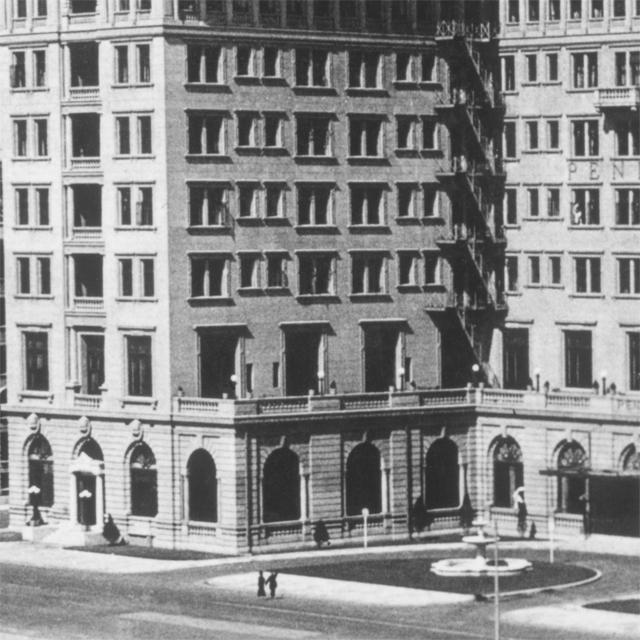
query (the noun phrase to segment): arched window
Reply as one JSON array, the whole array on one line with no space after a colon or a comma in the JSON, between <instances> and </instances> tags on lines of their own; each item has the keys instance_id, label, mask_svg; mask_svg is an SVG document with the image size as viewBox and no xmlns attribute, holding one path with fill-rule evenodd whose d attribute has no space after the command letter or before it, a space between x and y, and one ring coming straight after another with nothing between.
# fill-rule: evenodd
<instances>
[{"instance_id":1,"label":"arched window","mask_svg":"<svg viewBox=\"0 0 640 640\"><path fill-rule=\"evenodd\" d=\"M292 451L285 447L281 447L270 454L265 462L263 472L263 519L264 523L299 520L300 516L300 477L298 456Z\"/></svg>"},{"instance_id":2,"label":"arched window","mask_svg":"<svg viewBox=\"0 0 640 640\"><path fill-rule=\"evenodd\" d=\"M102 450L100 446L94 439L89 437L83 441L78 451L78 456L84 454L91 458L95 460L103 461L104 459Z\"/></svg>"},{"instance_id":3,"label":"arched window","mask_svg":"<svg viewBox=\"0 0 640 640\"><path fill-rule=\"evenodd\" d=\"M425 505L427 509L456 508L460 506L459 479L458 450L456 445L451 439L444 437L436 440L429 449L426 456L425 479Z\"/></svg>"},{"instance_id":4,"label":"arched window","mask_svg":"<svg viewBox=\"0 0 640 640\"><path fill-rule=\"evenodd\" d=\"M636 475L640 473L640 451L633 445L631 445L625 449L622 458L623 462L622 467L624 472Z\"/></svg>"},{"instance_id":5,"label":"arched window","mask_svg":"<svg viewBox=\"0 0 640 640\"><path fill-rule=\"evenodd\" d=\"M217 500L217 485L216 468L213 458L205 449L198 449L192 453L187 464L188 486L188 518L193 521L210 522L217 522L218 517Z\"/></svg>"},{"instance_id":6,"label":"arched window","mask_svg":"<svg viewBox=\"0 0 640 640\"><path fill-rule=\"evenodd\" d=\"M138 516L154 517L158 512L157 497L157 478L156 461L152 451L147 444L141 442L134 447L130 457L130 480L131 502L131 515Z\"/></svg>"},{"instance_id":7,"label":"arched window","mask_svg":"<svg viewBox=\"0 0 640 640\"><path fill-rule=\"evenodd\" d=\"M514 438L508 436L499 438L496 442L493 452L493 463L494 495L493 502L495 506L508 508L512 506L512 496L517 488L523 486L523 474L522 453L518 444Z\"/></svg>"},{"instance_id":8,"label":"arched window","mask_svg":"<svg viewBox=\"0 0 640 640\"><path fill-rule=\"evenodd\" d=\"M351 452L347 460L346 469L346 512L348 516L360 515L363 508L367 508L371 514L382 512L381 469L381 460L379 451L372 443L365 442L356 446Z\"/></svg>"},{"instance_id":9,"label":"arched window","mask_svg":"<svg viewBox=\"0 0 640 640\"><path fill-rule=\"evenodd\" d=\"M46 507L52 507L54 499L53 458L50 445L47 439L41 435L36 435L32 440L28 448L28 465L29 487L35 486L40 489L40 495L39 505Z\"/></svg>"},{"instance_id":10,"label":"arched window","mask_svg":"<svg viewBox=\"0 0 640 640\"><path fill-rule=\"evenodd\" d=\"M562 512L578 514L583 512L583 503L580 499L586 492L585 472L587 464L587 458L584 450L581 445L575 442L566 442L559 451L558 458L557 509Z\"/></svg>"}]
</instances>

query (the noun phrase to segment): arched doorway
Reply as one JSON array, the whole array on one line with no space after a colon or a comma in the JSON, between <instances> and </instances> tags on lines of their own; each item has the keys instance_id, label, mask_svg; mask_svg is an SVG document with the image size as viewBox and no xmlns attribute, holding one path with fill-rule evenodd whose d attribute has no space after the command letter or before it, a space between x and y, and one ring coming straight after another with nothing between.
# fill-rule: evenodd
<instances>
[{"instance_id":1,"label":"arched doorway","mask_svg":"<svg viewBox=\"0 0 640 640\"><path fill-rule=\"evenodd\" d=\"M40 491L38 501L38 506L49 507L53 506L54 498L53 457L51 448L47 439L39 433L32 438L27 448L28 470L28 488L37 487Z\"/></svg>"},{"instance_id":2,"label":"arched doorway","mask_svg":"<svg viewBox=\"0 0 640 640\"><path fill-rule=\"evenodd\" d=\"M574 441L568 441L563 444L559 450L557 457L558 478L557 487L557 511L573 514L582 514L585 508L586 482L587 456L582 446Z\"/></svg>"},{"instance_id":3,"label":"arched doorway","mask_svg":"<svg viewBox=\"0 0 640 640\"><path fill-rule=\"evenodd\" d=\"M355 447L348 457L346 465L346 516L360 515L366 507L372 515L382 512L381 456L378 450L372 443L364 442Z\"/></svg>"},{"instance_id":4,"label":"arched doorway","mask_svg":"<svg viewBox=\"0 0 640 640\"><path fill-rule=\"evenodd\" d=\"M300 507L300 473L298 456L287 447L282 447L275 450L270 454L265 462L263 472L263 523L273 522L292 521L300 519L301 512Z\"/></svg>"},{"instance_id":5,"label":"arched doorway","mask_svg":"<svg viewBox=\"0 0 640 640\"><path fill-rule=\"evenodd\" d=\"M71 466L72 481L71 518L72 522L76 522L88 529L92 527L101 528L103 523L104 511L104 466L102 449L93 438L89 437L82 441L76 449L76 456L73 460Z\"/></svg>"},{"instance_id":6,"label":"arched doorway","mask_svg":"<svg viewBox=\"0 0 640 640\"><path fill-rule=\"evenodd\" d=\"M140 442L133 447L130 457L130 482L131 514L135 516L155 517L158 511L157 488L157 474L155 457L149 446L144 442Z\"/></svg>"},{"instance_id":7,"label":"arched doorway","mask_svg":"<svg viewBox=\"0 0 640 640\"><path fill-rule=\"evenodd\" d=\"M516 440L510 436L497 438L493 448L493 504L497 507L509 508L513 506L513 494L517 488L524 486L523 473L522 452Z\"/></svg>"},{"instance_id":8,"label":"arched doorway","mask_svg":"<svg viewBox=\"0 0 640 640\"><path fill-rule=\"evenodd\" d=\"M197 449L191 455L187 464L188 498L188 519L192 521L207 522L218 522L217 485L216 465L210 453L203 449Z\"/></svg>"},{"instance_id":9,"label":"arched doorway","mask_svg":"<svg viewBox=\"0 0 640 640\"><path fill-rule=\"evenodd\" d=\"M459 474L458 451L456 444L450 438L444 437L435 440L427 452L425 464L425 508L430 509L437 509L458 508L460 504L460 483Z\"/></svg>"}]
</instances>

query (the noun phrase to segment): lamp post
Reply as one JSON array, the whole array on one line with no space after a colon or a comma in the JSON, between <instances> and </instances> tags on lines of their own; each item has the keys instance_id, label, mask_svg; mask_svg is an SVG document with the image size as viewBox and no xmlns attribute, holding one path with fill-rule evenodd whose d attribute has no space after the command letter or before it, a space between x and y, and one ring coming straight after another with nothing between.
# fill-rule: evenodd
<instances>
[{"instance_id":1,"label":"lamp post","mask_svg":"<svg viewBox=\"0 0 640 640\"><path fill-rule=\"evenodd\" d=\"M232 398L236 398L237 394L236 393L236 389L238 381L238 377L235 373L230 376L231 387L232 391Z\"/></svg>"},{"instance_id":2,"label":"lamp post","mask_svg":"<svg viewBox=\"0 0 640 640\"><path fill-rule=\"evenodd\" d=\"M602 384L602 395L606 395L607 391L606 382L608 375L607 369L603 369L600 373L601 380Z\"/></svg>"},{"instance_id":3,"label":"lamp post","mask_svg":"<svg viewBox=\"0 0 640 640\"><path fill-rule=\"evenodd\" d=\"M541 371L539 367L536 367L534 371L535 379L535 389L539 394L540 388L540 379Z\"/></svg>"},{"instance_id":4,"label":"lamp post","mask_svg":"<svg viewBox=\"0 0 640 640\"><path fill-rule=\"evenodd\" d=\"M399 389L400 391L404 391L405 381L405 376L406 372L404 367L399 367L398 371L399 379Z\"/></svg>"},{"instance_id":5,"label":"lamp post","mask_svg":"<svg viewBox=\"0 0 640 640\"><path fill-rule=\"evenodd\" d=\"M89 519L88 509L90 505L90 500L93 494L87 489L83 489L78 495L81 501L81 515L82 523L85 527L85 531L89 531L90 527L89 523L90 517Z\"/></svg>"},{"instance_id":6,"label":"lamp post","mask_svg":"<svg viewBox=\"0 0 640 640\"><path fill-rule=\"evenodd\" d=\"M367 549L368 543L368 523L369 509L365 507L362 510L363 520L364 542L364 548Z\"/></svg>"},{"instance_id":7,"label":"lamp post","mask_svg":"<svg viewBox=\"0 0 640 640\"><path fill-rule=\"evenodd\" d=\"M29 502L32 508L32 514L30 522L28 524L32 526L40 526L43 522L39 510L40 496L41 490L37 485L33 485L28 488Z\"/></svg>"},{"instance_id":8,"label":"lamp post","mask_svg":"<svg viewBox=\"0 0 640 640\"><path fill-rule=\"evenodd\" d=\"M324 395L324 385L325 375L324 371L320 370L317 372L318 384L318 391L319 395Z\"/></svg>"},{"instance_id":9,"label":"lamp post","mask_svg":"<svg viewBox=\"0 0 640 640\"><path fill-rule=\"evenodd\" d=\"M480 367L477 363L474 363L471 368L472 374L472 382L474 387L477 387L479 379L479 375Z\"/></svg>"},{"instance_id":10,"label":"lamp post","mask_svg":"<svg viewBox=\"0 0 640 640\"><path fill-rule=\"evenodd\" d=\"M499 540L497 520L494 520L494 531L495 535L494 550L494 640L500 640L500 619L499 588L499 567L498 563L499 557L499 549L498 544Z\"/></svg>"}]
</instances>

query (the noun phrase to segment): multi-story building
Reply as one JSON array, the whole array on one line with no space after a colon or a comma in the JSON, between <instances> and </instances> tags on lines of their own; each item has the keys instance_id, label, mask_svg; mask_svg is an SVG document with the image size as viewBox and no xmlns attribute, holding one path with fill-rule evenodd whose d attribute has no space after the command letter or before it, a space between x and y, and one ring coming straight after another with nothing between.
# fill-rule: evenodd
<instances>
[{"instance_id":1,"label":"multi-story building","mask_svg":"<svg viewBox=\"0 0 640 640\"><path fill-rule=\"evenodd\" d=\"M512 521L511 494L520 483L537 489L529 508L541 522L556 499L554 482L543 477L558 466L580 476L558 479L559 522L577 526L588 450L575 436L601 425L600 439L633 460L631 404L601 405L592 397L583 401L584 425L573 432L555 408L567 407L571 396L461 390L468 381L495 386L501 368L494 355L506 309L503 296L504 248L501 207L504 176L499 154L503 107L496 84L498 61L495 2L166 0L12 0L1 18L0 59L12 72L0 86L0 119L13 140L3 157L7 228L8 359L12 364L6 411L9 432L12 522L22 524L36 501L49 525L60 525L66 542L79 525L100 531L104 513L111 513L127 535L149 538L159 545L253 549L308 541L314 522L324 519L333 537L359 536L366 517L374 532L394 538L424 527L456 524L463 501Z\"/></svg>"},{"instance_id":2,"label":"multi-story building","mask_svg":"<svg viewBox=\"0 0 640 640\"><path fill-rule=\"evenodd\" d=\"M4 241L3 234L4 224L3 215L2 166L0 162L0 405L6 402L6 333L5 329L6 319L6 309L4 283ZM6 421L0 416L0 528L8 525L9 480L8 463L8 434Z\"/></svg>"}]
</instances>

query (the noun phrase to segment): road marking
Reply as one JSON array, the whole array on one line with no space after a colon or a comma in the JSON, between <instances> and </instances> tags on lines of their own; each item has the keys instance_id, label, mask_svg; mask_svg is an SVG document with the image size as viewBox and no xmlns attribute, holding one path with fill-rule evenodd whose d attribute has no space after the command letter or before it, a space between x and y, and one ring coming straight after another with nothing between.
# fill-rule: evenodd
<instances>
[{"instance_id":1,"label":"road marking","mask_svg":"<svg viewBox=\"0 0 640 640\"><path fill-rule=\"evenodd\" d=\"M255 638L272 638L286 640L300 640L306 638L320 637L322 633L312 631L292 629L255 624L236 622L214 618L206 618L182 615L174 615L151 611L141 611L118 616L123 619L192 628L196 629L226 633L232 633L248 635Z\"/></svg>"}]
</instances>

